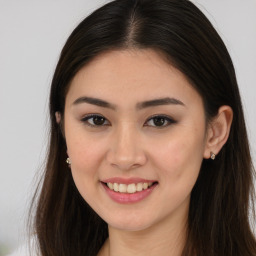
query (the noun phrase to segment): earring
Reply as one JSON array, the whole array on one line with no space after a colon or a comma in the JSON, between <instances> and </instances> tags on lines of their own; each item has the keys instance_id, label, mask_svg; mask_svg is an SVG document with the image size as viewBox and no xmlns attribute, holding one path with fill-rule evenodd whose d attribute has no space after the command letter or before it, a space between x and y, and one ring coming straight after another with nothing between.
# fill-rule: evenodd
<instances>
[{"instance_id":1,"label":"earring","mask_svg":"<svg viewBox=\"0 0 256 256\"><path fill-rule=\"evenodd\" d=\"M210 152L210 158L213 160L215 160L216 155L212 152Z\"/></svg>"},{"instance_id":2,"label":"earring","mask_svg":"<svg viewBox=\"0 0 256 256\"><path fill-rule=\"evenodd\" d=\"M71 165L71 162L69 156L66 160L66 163L69 165Z\"/></svg>"}]
</instances>

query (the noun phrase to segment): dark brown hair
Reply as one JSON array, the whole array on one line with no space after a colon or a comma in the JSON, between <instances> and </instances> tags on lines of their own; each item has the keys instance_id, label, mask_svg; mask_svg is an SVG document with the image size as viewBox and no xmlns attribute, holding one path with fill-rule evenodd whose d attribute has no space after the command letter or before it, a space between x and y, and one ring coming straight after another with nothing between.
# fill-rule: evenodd
<instances>
[{"instance_id":1,"label":"dark brown hair","mask_svg":"<svg viewBox=\"0 0 256 256\"><path fill-rule=\"evenodd\" d=\"M250 155L246 130L241 102L234 69L231 59L223 42L204 14L193 4L187 0L117 0L109 3L94 12L86 18L77 26L68 39L61 53L52 82L50 96L50 141L47 164L44 172L42 185L38 187L39 197L34 196L34 203L36 211L33 225L41 256L63 256L96 255L108 236L107 224L93 211L80 195L74 184L70 170L66 163L66 143L60 126L56 122L54 112L58 111L63 114L66 94L71 81L78 71L95 57L106 51L131 48L142 49L153 49L161 53L177 68L187 77L191 84L199 93L203 99L207 122L217 114L220 105L228 105L233 109L234 117L228 141L224 146L215 161L203 160L202 165L198 179L192 191L189 213L187 239L183 252L183 256L249 256L256 255L256 243L249 224L250 205L254 204L253 178L254 172Z\"/></svg>"}]
</instances>

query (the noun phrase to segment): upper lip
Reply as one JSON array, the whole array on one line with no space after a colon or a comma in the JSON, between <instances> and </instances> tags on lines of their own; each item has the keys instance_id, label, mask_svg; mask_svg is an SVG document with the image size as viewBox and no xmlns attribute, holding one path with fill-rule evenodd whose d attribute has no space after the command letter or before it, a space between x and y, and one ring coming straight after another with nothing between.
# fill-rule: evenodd
<instances>
[{"instance_id":1,"label":"upper lip","mask_svg":"<svg viewBox=\"0 0 256 256\"><path fill-rule=\"evenodd\" d=\"M128 178L118 177L114 177L110 178L102 180L103 183L113 183L124 184L141 183L145 183L156 182L156 180L145 179L137 177Z\"/></svg>"}]
</instances>

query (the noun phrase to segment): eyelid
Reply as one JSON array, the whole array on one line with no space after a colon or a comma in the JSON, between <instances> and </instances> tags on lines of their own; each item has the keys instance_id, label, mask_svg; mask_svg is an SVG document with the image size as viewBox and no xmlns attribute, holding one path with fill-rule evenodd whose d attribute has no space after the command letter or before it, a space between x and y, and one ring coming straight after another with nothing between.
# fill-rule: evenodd
<instances>
[{"instance_id":1,"label":"eyelid","mask_svg":"<svg viewBox=\"0 0 256 256\"><path fill-rule=\"evenodd\" d=\"M143 125L145 126L159 128L161 128L159 129L164 128L170 126L172 124L174 124L178 122L171 117L167 115L161 114L156 114L154 115L150 117L149 117L145 123L145 124L149 122L151 120L155 118L163 118L168 121L168 124L166 125L161 126Z\"/></svg>"},{"instance_id":2,"label":"eyelid","mask_svg":"<svg viewBox=\"0 0 256 256\"><path fill-rule=\"evenodd\" d=\"M159 129L167 127L173 124L177 123L178 122L171 117L167 115L163 114L156 114L154 115L149 117L146 121L143 126L150 127L159 128ZM106 126L110 126L112 124L108 121L107 117L106 119L103 115L99 114L96 114L95 113L91 114L84 115L82 119L81 117L81 122L82 122L86 125L94 128L98 128ZM168 123L164 125L159 126L155 125L147 125L147 123L153 119L155 118L161 118L165 119ZM104 119L104 123L102 125L92 124L89 123L88 120L95 117L99 117ZM107 123L107 124L105 123L106 121Z\"/></svg>"},{"instance_id":3,"label":"eyelid","mask_svg":"<svg viewBox=\"0 0 256 256\"><path fill-rule=\"evenodd\" d=\"M99 128L105 126L109 126L110 124L110 123L107 118L106 118L102 115L101 114L97 114L93 113L94 114L88 114L82 117L84 118L81 118L81 123L82 121L85 125L95 128ZM96 118L94 117L100 117L105 119L105 123L107 120L108 124L98 125L95 124L95 125L89 123L88 120L92 118Z\"/></svg>"}]
</instances>

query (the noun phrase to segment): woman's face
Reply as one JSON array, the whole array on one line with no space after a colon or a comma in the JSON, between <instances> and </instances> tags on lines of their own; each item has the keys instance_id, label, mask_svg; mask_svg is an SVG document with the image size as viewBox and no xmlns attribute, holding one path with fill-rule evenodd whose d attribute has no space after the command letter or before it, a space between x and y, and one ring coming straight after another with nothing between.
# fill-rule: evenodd
<instances>
[{"instance_id":1,"label":"woman's face","mask_svg":"<svg viewBox=\"0 0 256 256\"><path fill-rule=\"evenodd\" d=\"M81 195L94 210L112 227L127 230L142 230L153 226L160 222L172 220L179 221L187 217L191 191L197 179L203 157L206 155L206 130L204 110L201 97L189 83L183 74L165 61L161 56L152 50L124 50L105 53L99 56L79 71L72 82L66 98L64 124L68 155L71 161L71 170L76 185Z\"/></svg>"}]
</instances>

